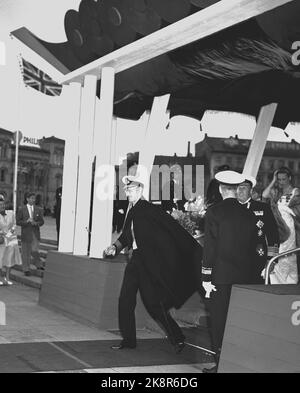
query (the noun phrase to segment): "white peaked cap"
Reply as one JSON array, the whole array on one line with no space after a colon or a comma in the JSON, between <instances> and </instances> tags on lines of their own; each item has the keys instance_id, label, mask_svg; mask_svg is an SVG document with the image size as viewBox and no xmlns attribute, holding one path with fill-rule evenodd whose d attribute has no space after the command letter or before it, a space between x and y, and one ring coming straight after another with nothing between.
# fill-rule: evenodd
<instances>
[{"instance_id":1,"label":"white peaked cap","mask_svg":"<svg viewBox=\"0 0 300 393\"><path fill-rule=\"evenodd\" d=\"M122 178L122 182L124 183L125 187L134 186L144 185L144 181L141 176L137 175L127 175Z\"/></svg>"},{"instance_id":2,"label":"white peaked cap","mask_svg":"<svg viewBox=\"0 0 300 393\"><path fill-rule=\"evenodd\" d=\"M243 183L246 179L247 178L243 175L237 172L229 170L225 171L218 172L215 176L215 179L221 183L223 184L230 185L237 185Z\"/></svg>"}]
</instances>

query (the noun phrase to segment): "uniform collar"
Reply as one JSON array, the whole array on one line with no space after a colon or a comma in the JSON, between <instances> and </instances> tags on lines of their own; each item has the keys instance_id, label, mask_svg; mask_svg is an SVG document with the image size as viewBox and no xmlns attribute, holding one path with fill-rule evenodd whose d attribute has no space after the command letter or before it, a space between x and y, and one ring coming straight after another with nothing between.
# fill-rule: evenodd
<instances>
[{"instance_id":1,"label":"uniform collar","mask_svg":"<svg viewBox=\"0 0 300 393\"><path fill-rule=\"evenodd\" d=\"M239 201L240 204L245 205L250 203L251 201L251 196L249 199L244 202L241 202Z\"/></svg>"}]
</instances>

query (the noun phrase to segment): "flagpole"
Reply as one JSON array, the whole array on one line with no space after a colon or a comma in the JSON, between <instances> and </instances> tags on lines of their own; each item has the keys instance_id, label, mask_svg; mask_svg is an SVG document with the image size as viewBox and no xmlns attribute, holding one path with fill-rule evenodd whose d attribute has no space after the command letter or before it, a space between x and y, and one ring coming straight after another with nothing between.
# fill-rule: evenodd
<instances>
[{"instance_id":1,"label":"flagpole","mask_svg":"<svg viewBox=\"0 0 300 393\"><path fill-rule=\"evenodd\" d=\"M15 158L14 175L13 194L13 208L14 214L16 217L17 205L17 184L18 170L18 166L19 146L19 142L20 132L18 129L15 134Z\"/></svg>"}]
</instances>

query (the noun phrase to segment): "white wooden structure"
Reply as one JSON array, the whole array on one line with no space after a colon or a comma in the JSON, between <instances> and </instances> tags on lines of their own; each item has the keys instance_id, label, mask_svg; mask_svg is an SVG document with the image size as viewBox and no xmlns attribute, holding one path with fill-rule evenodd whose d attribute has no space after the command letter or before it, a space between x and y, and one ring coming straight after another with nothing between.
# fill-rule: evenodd
<instances>
[{"instance_id":1,"label":"white wooden structure","mask_svg":"<svg viewBox=\"0 0 300 393\"><path fill-rule=\"evenodd\" d=\"M115 157L116 131L112 114L113 110L114 78L115 74L159 55L215 33L294 0L223 0L182 20L128 45L72 72L70 72L42 46L27 29L23 28L11 33L17 40L22 54L31 62L48 74L58 82L64 84L63 95L68 97L69 129L69 137L66 142L63 183L61 231L59 251L87 256L89 235L88 231L90 218L92 163L96 155L96 166L94 182L94 198L92 214L92 224L90 257L100 258L105 247L110 243L111 235L113 200L113 187L109 187L106 200L99 197L99 189L103 181L103 166L113 166ZM159 134L164 127L169 96L155 98L145 134L145 140L140 152L140 163L150 172L156 151L147 149L151 140L158 140ZM262 108L253 140L245 166L245 173L256 176L271 124L277 107L277 103ZM101 90L100 101L96 96L96 83L101 77Z\"/></svg>"}]
</instances>

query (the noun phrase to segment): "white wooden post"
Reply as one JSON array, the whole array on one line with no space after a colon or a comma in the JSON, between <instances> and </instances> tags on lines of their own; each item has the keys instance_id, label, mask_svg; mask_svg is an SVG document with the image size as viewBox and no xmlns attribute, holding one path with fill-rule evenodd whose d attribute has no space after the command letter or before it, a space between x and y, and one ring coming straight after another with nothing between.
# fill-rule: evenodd
<instances>
[{"instance_id":1,"label":"white wooden post","mask_svg":"<svg viewBox=\"0 0 300 393\"><path fill-rule=\"evenodd\" d=\"M95 131L94 138L94 145L96 160L94 183L94 192L92 222L92 227L90 257L97 258L101 258L103 254L103 250L111 243L113 210L114 184L115 170L114 172L116 141L116 119L113 121L113 109L114 87L115 73L113 68L106 67L101 70L101 81L100 102L97 103L97 110Z\"/></svg>"},{"instance_id":2,"label":"white wooden post","mask_svg":"<svg viewBox=\"0 0 300 393\"><path fill-rule=\"evenodd\" d=\"M154 99L145 134L143 145L139 153L139 163L137 171L144 180L144 194L143 194L146 199L149 199L150 176L155 156L162 132L165 130L168 120L169 115L167 111L168 104L170 96L169 94L155 98Z\"/></svg>"},{"instance_id":3,"label":"white wooden post","mask_svg":"<svg viewBox=\"0 0 300 393\"><path fill-rule=\"evenodd\" d=\"M262 106L259 116L254 134L248 153L246 161L244 167L243 174L252 176L256 178L261 162L268 136L275 114L278 104L273 103L263 107Z\"/></svg>"},{"instance_id":4,"label":"white wooden post","mask_svg":"<svg viewBox=\"0 0 300 393\"><path fill-rule=\"evenodd\" d=\"M67 112L68 126L66 133L64 157L62 192L60 229L59 244L59 251L71 253L73 252L74 239L75 221L76 203L77 187L78 165L78 146L81 97L81 83L72 83L68 86L63 86L62 93L60 99L65 102L65 107Z\"/></svg>"},{"instance_id":5,"label":"white wooden post","mask_svg":"<svg viewBox=\"0 0 300 393\"><path fill-rule=\"evenodd\" d=\"M93 148L93 140L95 117L96 88L97 86L97 77L93 75L86 75L84 78L84 84L82 91L80 114L79 143L78 183L77 194L74 245L73 251L75 255L87 255L88 249L89 228L90 218L91 194L92 168L93 156L92 158Z\"/></svg>"}]
</instances>

